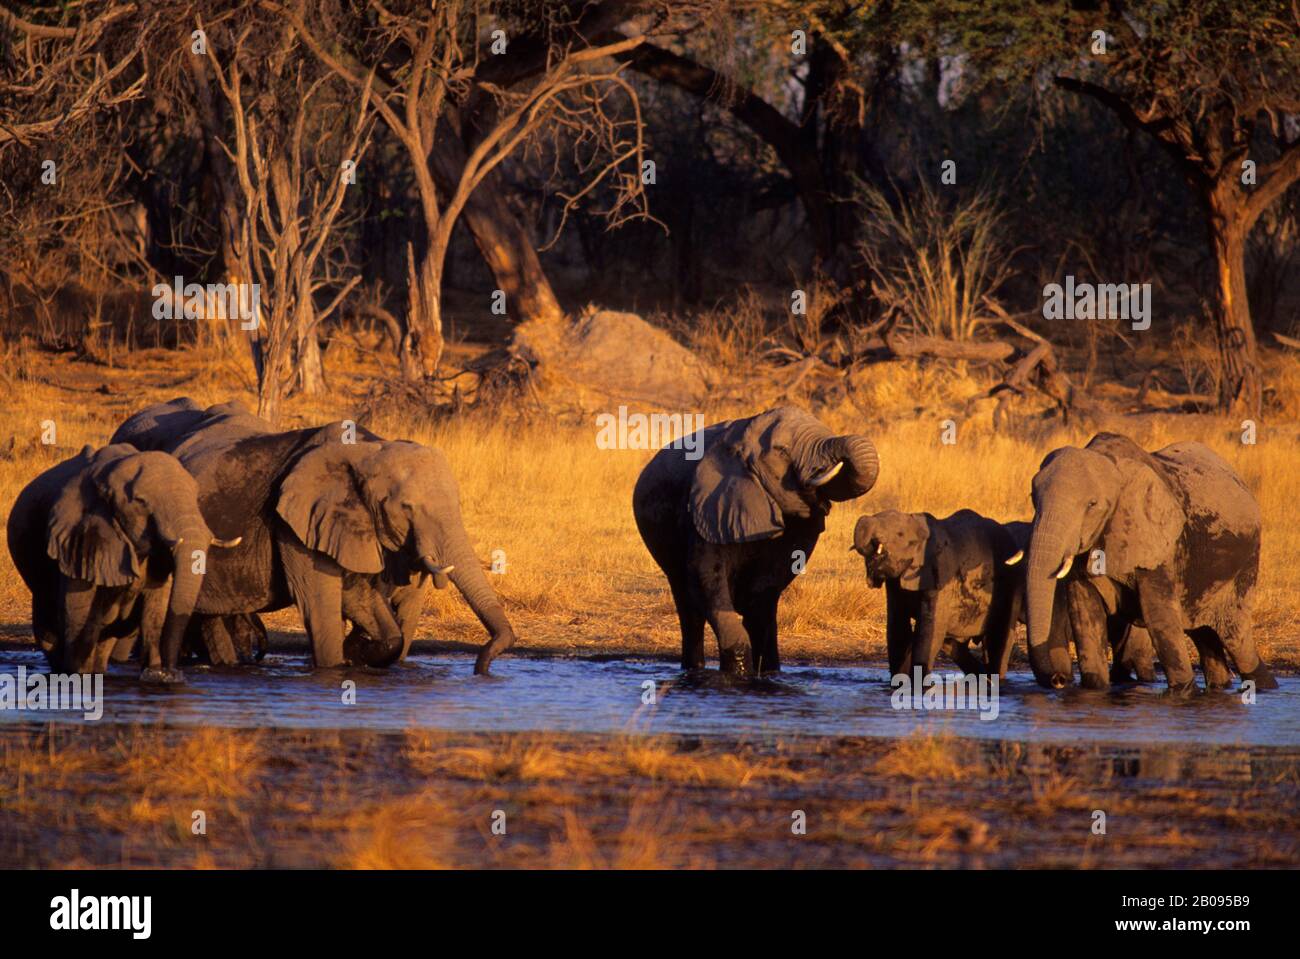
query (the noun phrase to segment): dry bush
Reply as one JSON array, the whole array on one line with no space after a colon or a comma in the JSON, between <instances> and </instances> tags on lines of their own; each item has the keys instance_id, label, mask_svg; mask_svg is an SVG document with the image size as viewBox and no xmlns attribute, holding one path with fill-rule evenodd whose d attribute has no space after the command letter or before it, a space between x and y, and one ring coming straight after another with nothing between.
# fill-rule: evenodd
<instances>
[{"instance_id":1,"label":"dry bush","mask_svg":"<svg viewBox=\"0 0 1300 959\"><path fill-rule=\"evenodd\" d=\"M733 301L717 304L712 308L666 324L684 338L688 346L709 362L725 370L735 372L752 368L770 335L771 322L762 295L752 287L745 286Z\"/></svg>"},{"instance_id":2,"label":"dry bush","mask_svg":"<svg viewBox=\"0 0 1300 959\"><path fill-rule=\"evenodd\" d=\"M993 194L983 189L951 204L921 177L912 193L893 204L882 190L863 184L855 199L861 213L863 236L858 249L872 277L872 292L886 314L895 314L918 333L957 340L970 339L984 319L983 298L994 296L1011 274L1008 252L1001 238L1002 217Z\"/></svg>"}]
</instances>

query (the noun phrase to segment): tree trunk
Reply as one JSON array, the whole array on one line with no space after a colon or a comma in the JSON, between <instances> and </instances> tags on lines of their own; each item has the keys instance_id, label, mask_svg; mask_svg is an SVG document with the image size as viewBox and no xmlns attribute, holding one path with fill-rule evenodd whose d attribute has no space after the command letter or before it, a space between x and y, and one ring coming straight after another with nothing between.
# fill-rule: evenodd
<instances>
[{"instance_id":1,"label":"tree trunk","mask_svg":"<svg viewBox=\"0 0 1300 959\"><path fill-rule=\"evenodd\" d=\"M327 388L325 378L322 354L316 331L316 320L313 309L307 307L303 312L297 337L296 354L296 375L298 391L307 396L316 396L324 394Z\"/></svg>"},{"instance_id":2,"label":"tree trunk","mask_svg":"<svg viewBox=\"0 0 1300 959\"><path fill-rule=\"evenodd\" d=\"M499 287L505 293L509 315L517 322L540 318L557 319L562 316L562 310L542 267L529 232L514 214L505 199L498 175L494 172L470 195L461 216ZM460 140L449 131L437 138L430 165L438 188L446 197L454 194L464 168L465 154Z\"/></svg>"},{"instance_id":3,"label":"tree trunk","mask_svg":"<svg viewBox=\"0 0 1300 959\"><path fill-rule=\"evenodd\" d=\"M1209 204L1209 225L1217 272L1214 314L1222 366L1219 405L1225 411L1249 417L1259 417L1262 403L1262 380L1248 298L1245 268L1246 225L1239 202L1226 189L1211 196Z\"/></svg>"},{"instance_id":4,"label":"tree trunk","mask_svg":"<svg viewBox=\"0 0 1300 959\"><path fill-rule=\"evenodd\" d=\"M407 247L408 270L408 302L400 353L400 362L403 378L410 383L434 374L440 362L443 344L440 303L441 279L439 265L442 256L436 255L432 242L424 255L417 271L411 245Z\"/></svg>"}]
</instances>

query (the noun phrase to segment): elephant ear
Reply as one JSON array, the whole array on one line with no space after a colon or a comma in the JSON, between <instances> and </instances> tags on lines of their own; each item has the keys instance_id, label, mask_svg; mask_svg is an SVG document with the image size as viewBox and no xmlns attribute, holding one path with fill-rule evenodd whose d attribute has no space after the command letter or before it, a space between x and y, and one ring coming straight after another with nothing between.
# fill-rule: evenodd
<instances>
[{"instance_id":1,"label":"elephant ear","mask_svg":"<svg viewBox=\"0 0 1300 959\"><path fill-rule=\"evenodd\" d=\"M908 517L904 527L905 535L904 544L887 547L891 552L908 556L913 561L909 569L900 579L900 585L905 589L916 591L928 591L937 589L941 579L939 564L945 552L946 536L939 525L931 526L925 515L914 515Z\"/></svg>"},{"instance_id":2,"label":"elephant ear","mask_svg":"<svg viewBox=\"0 0 1300 959\"><path fill-rule=\"evenodd\" d=\"M306 547L329 555L343 568L360 573L380 573L383 569L383 558L376 531L374 519L366 505L358 473L353 466L353 459L365 455L362 447L374 444L347 444L331 442L318 447L300 458L282 482L276 508L277 512Z\"/></svg>"},{"instance_id":3,"label":"elephant ear","mask_svg":"<svg viewBox=\"0 0 1300 959\"><path fill-rule=\"evenodd\" d=\"M739 444L741 435L735 427L724 432L697 464L689 496L689 506L696 531L707 541L716 544L733 544L763 540L777 537L784 530L784 519L778 506L749 467Z\"/></svg>"},{"instance_id":4,"label":"elephant ear","mask_svg":"<svg viewBox=\"0 0 1300 959\"><path fill-rule=\"evenodd\" d=\"M125 586L135 581L141 573L140 562L131 543L113 521L111 511L94 493L93 486L85 477L79 477L62 492L51 511L47 527L47 554L57 562L60 572L70 578L103 586Z\"/></svg>"},{"instance_id":5,"label":"elephant ear","mask_svg":"<svg viewBox=\"0 0 1300 959\"><path fill-rule=\"evenodd\" d=\"M1156 569L1171 559L1186 522L1185 512L1161 476L1147 464L1122 458L1117 464L1124 481L1115 510L1107 526L1104 543L1108 575L1123 577L1138 569Z\"/></svg>"},{"instance_id":6,"label":"elephant ear","mask_svg":"<svg viewBox=\"0 0 1300 959\"><path fill-rule=\"evenodd\" d=\"M870 543L874 535L874 526L873 517L863 515L857 520L854 531L853 542L850 548L863 556L867 556Z\"/></svg>"}]
</instances>

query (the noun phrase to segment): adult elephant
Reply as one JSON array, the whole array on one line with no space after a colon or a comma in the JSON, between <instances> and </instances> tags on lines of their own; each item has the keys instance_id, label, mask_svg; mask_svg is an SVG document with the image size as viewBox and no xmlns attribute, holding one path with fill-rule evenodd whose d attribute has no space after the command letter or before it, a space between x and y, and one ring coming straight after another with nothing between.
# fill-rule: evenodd
<instances>
[{"instance_id":1,"label":"adult elephant","mask_svg":"<svg viewBox=\"0 0 1300 959\"><path fill-rule=\"evenodd\" d=\"M837 436L805 410L783 406L752 417L717 424L659 451L641 473L633 494L633 512L644 543L667 577L681 625L683 670L704 667L704 628L706 621L717 637L722 672L742 677L779 669L776 616L780 595L810 558L833 502L852 500L872 488L879 469L874 444L860 435Z\"/></svg>"},{"instance_id":2,"label":"adult elephant","mask_svg":"<svg viewBox=\"0 0 1300 959\"><path fill-rule=\"evenodd\" d=\"M242 544L210 565L198 612L215 615L270 611L296 604L302 616L317 667L357 663L384 667L404 656L414 635L429 578L440 588L454 582L491 636L478 655L475 672L486 675L493 658L516 641L512 628L473 551L461 519L458 486L442 452L407 441L386 441L346 421L315 428L278 432L234 403L199 411L193 401L183 398L136 413L114 435L150 447L171 450L199 484L199 506L214 530L241 536ZM356 627L345 635L344 618Z\"/></svg>"},{"instance_id":3,"label":"adult elephant","mask_svg":"<svg viewBox=\"0 0 1300 959\"><path fill-rule=\"evenodd\" d=\"M1066 686L1072 673L1067 651L1048 643L1057 581L1068 576L1076 559L1087 567L1110 614L1148 629L1171 691L1184 694L1196 686L1184 637L1198 645L1207 681L1213 685L1224 677L1228 660L1260 689L1277 687L1271 671L1258 655L1253 638L1251 614L1259 561L1261 516L1257 501L1231 467L1204 445L1193 442L1176 443L1150 454L1124 435L1101 432L1084 448L1064 447L1046 456L1031 486L1035 512L1026 561L1026 588L1029 653L1041 684Z\"/></svg>"},{"instance_id":4,"label":"adult elephant","mask_svg":"<svg viewBox=\"0 0 1300 959\"><path fill-rule=\"evenodd\" d=\"M198 508L198 485L175 458L162 452L142 452L127 444L114 444L95 452L91 446L38 476L18 495L7 522L8 546L17 570L32 593L32 630L54 671L103 673L115 646L141 636L143 681L176 682L182 678L178 664L181 644L201 590L204 568L221 550L209 554L209 548L236 545L213 537Z\"/></svg>"}]
</instances>

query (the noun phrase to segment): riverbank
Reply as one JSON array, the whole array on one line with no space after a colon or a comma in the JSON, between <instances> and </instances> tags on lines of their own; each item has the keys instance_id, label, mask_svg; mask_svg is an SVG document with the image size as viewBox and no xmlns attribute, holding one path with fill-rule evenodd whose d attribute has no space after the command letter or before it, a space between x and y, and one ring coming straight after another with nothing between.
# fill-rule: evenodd
<instances>
[{"instance_id":1,"label":"riverbank","mask_svg":"<svg viewBox=\"0 0 1300 959\"><path fill-rule=\"evenodd\" d=\"M1300 866L1300 750L1227 747L1101 747L1041 746L918 735L895 740L794 737L783 739L403 732L186 729L150 726L0 724L0 867L326 868L876 868L899 867L1227 868Z\"/></svg>"}]
</instances>

